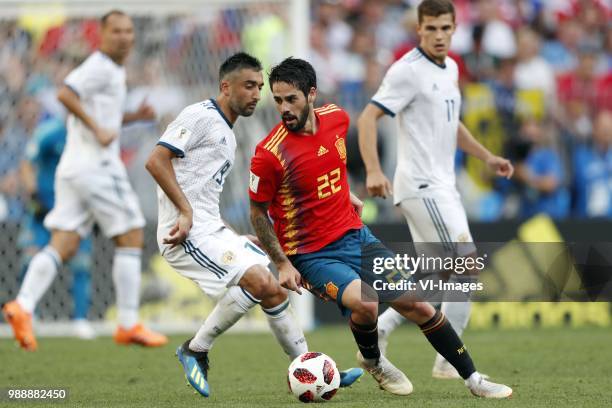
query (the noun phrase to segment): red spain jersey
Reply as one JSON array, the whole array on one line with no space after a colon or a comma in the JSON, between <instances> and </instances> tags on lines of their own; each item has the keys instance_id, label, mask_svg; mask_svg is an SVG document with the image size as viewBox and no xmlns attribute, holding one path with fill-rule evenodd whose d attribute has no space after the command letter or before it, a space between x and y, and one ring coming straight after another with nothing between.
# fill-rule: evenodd
<instances>
[{"instance_id":1,"label":"red spain jersey","mask_svg":"<svg viewBox=\"0 0 612 408\"><path fill-rule=\"evenodd\" d=\"M357 229L363 226L360 218L351 203L346 166L346 137L349 126L349 118L347 113L336 105L330 104L314 110L318 123L317 133L310 135L297 134L286 129L282 122L275 127L266 138L257 145L255 153L251 161L251 169L249 193L251 199L258 202L270 202L269 213L273 221L275 231L285 253L291 255L314 252L339 238L351 229Z\"/></svg>"}]
</instances>

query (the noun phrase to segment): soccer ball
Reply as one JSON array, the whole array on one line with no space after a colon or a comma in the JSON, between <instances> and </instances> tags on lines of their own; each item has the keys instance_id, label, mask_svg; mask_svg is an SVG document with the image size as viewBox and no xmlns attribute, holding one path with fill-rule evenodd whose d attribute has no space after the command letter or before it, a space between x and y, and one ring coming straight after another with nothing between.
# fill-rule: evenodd
<instances>
[{"instance_id":1,"label":"soccer ball","mask_svg":"<svg viewBox=\"0 0 612 408\"><path fill-rule=\"evenodd\" d=\"M297 357L290 365L288 371L288 383L290 391L302 402L324 402L330 400L338 390L340 382L340 375L335 363L329 356L319 352L307 352Z\"/></svg>"}]
</instances>

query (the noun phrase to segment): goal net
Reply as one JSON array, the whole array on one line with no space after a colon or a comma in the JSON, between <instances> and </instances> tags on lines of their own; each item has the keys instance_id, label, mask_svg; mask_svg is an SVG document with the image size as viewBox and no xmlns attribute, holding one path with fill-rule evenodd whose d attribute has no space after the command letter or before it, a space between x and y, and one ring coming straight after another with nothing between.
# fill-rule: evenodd
<instances>
[{"instance_id":1,"label":"goal net","mask_svg":"<svg viewBox=\"0 0 612 408\"><path fill-rule=\"evenodd\" d=\"M155 108L158 117L156 123L137 123L125 128L121 134L122 154L147 221L145 251L143 259L142 318L163 329L184 331L200 325L212 304L193 283L176 274L158 254L155 233L157 213L154 182L143 168L145 160L166 126L185 105L218 95L218 66L230 55L243 49L261 59L265 70L289 55L304 56L308 48L309 0L179 0L175 1L147 0L102 1L96 0L65 0L60 2L0 0L0 304L16 297L28 255L34 247L27 227L31 188L25 183L21 164L25 157L26 146L41 122L52 119L65 119L65 112L54 96L67 73L99 45L98 19L111 9L120 9L133 17L136 33L136 45L126 65L128 81L127 111L134 110L145 100ZM63 324L75 314L75 298L83 299L82 294L73 297L73 288L89 288L90 305L87 309L87 317L105 328L114 326L114 293L111 274L112 244L96 231L93 235L91 258L79 259L88 268L90 283L83 285L89 277L78 276L69 266L64 266L37 308L38 332L44 334L66 334ZM262 100L253 118L239 120L235 126L238 148L234 169L226 181L221 207L224 218L243 234L249 231L247 190L249 162L255 145L278 120L266 84ZM312 325L312 301L307 299L296 307L306 328ZM241 324L242 328L260 327L263 319L257 307ZM10 335L7 325L0 324L0 335Z\"/></svg>"}]
</instances>

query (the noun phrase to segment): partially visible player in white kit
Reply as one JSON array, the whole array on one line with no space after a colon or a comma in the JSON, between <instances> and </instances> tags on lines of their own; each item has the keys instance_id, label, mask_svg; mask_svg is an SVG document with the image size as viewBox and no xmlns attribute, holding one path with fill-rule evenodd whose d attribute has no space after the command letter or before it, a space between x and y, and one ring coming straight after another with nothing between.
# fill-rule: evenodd
<instances>
[{"instance_id":1,"label":"partially visible player in white kit","mask_svg":"<svg viewBox=\"0 0 612 408\"><path fill-rule=\"evenodd\" d=\"M418 32L421 45L406 54L389 68L380 87L360 116L358 124L360 150L367 172L366 186L372 196L385 198L393 193L394 204L399 206L407 221L414 242L440 243L458 256L473 256L476 250L470 232L465 212L455 185L454 161L457 147L485 162L490 170L500 176L510 178L514 172L510 161L494 155L479 143L460 121L461 94L459 90L457 64L447 55L455 28L455 11L451 0L424 0L418 7ZM393 187L382 172L376 148L377 133L376 121L386 114L397 118L398 145L397 152L397 163ZM443 301L440 309L460 336L468 322L471 307L469 301L451 303ZM378 320L381 349L385 349L388 335L405 319L392 309L388 309ZM432 372L434 378L460 378L459 374L443 357L437 354ZM454 272L449 281L459 279Z\"/></svg>"},{"instance_id":2,"label":"partially visible player in white kit","mask_svg":"<svg viewBox=\"0 0 612 408\"><path fill-rule=\"evenodd\" d=\"M209 99L186 107L168 127L149 158L146 167L158 184L158 243L161 254L178 273L194 281L204 293L218 302L194 337L177 348L177 354L190 384L203 396L210 396L208 380L208 354L216 338L228 329L253 307L259 304L265 313L272 331L288 356L292 359L307 351L307 344L302 330L291 312L287 292L281 287L268 268L269 260L265 253L251 241L255 237L238 235L221 219L219 203L225 180L233 167L237 143L232 128L238 118L252 116L259 99L263 83L262 66L257 59L245 53L237 53L226 60L219 69L220 93L216 99ZM354 369L343 373L344 385L349 385L362 374L362 370Z\"/></svg>"},{"instance_id":3,"label":"partially visible player in white kit","mask_svg":"<svg viewBox=\"0 0 612 408\"><path fill-rule=\"evenodd\" d=\"M122 110L126 94L126 74L123 64L134 44L134 33L132 19L121 11L113 10L101 18L101 47L65 78L65 85L58 91L58 98L68 110L67 139L55 176L55 206L45 219L44 226L52 232L50 244L32 258L16 300L3 305L3 313L21 347L30 351L37 350L37 342L32 329L31 316L38 302L51 284L61 265L76 254L81 239L90 233L95 221L106 237L113 239L116 245L112 269L117 299L119 326L113 338L119 344L139 344L145 346L160 346L167 343L167 338L144 327L138 317L144 220L137 198L130 185L125 167L120 158L118 137L122 124L133 120L154 120L155 114L150 106L143 104L136 112L123 114Z\"/></svg>"}]
</instances>

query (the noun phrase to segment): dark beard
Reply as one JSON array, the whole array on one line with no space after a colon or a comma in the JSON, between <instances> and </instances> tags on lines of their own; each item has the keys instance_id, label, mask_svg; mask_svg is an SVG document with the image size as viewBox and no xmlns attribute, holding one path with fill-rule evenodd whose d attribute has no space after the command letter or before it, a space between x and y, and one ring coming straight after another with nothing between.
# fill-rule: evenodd
<instances>
[{"instance_id":1,"label":"dark beard","mask_svg":"<svg viewBox=\"0 0 612 408\"><path fill-rule=\"evenodd\" d=\"M285 127L286 125L287 129L293 132L297 132L301 131L304 127L306 122L308 119L310 111L309 106L307 103L305 107L302 111L295 125L288 126L285 122Z\"/></svg>"},{"instance_id":2,"label":"dark beard","mask_svg":"<svg viewBox=\"0 0 612 408\"><path fill-rule=\"evenodd\" d=\"M252 115L254 112L254 110L250 111L247 105L243 107L237 104L230 101L230 107L232 111L238 114L238 116L248 117Z\"/></svg>"}]
</instances>

